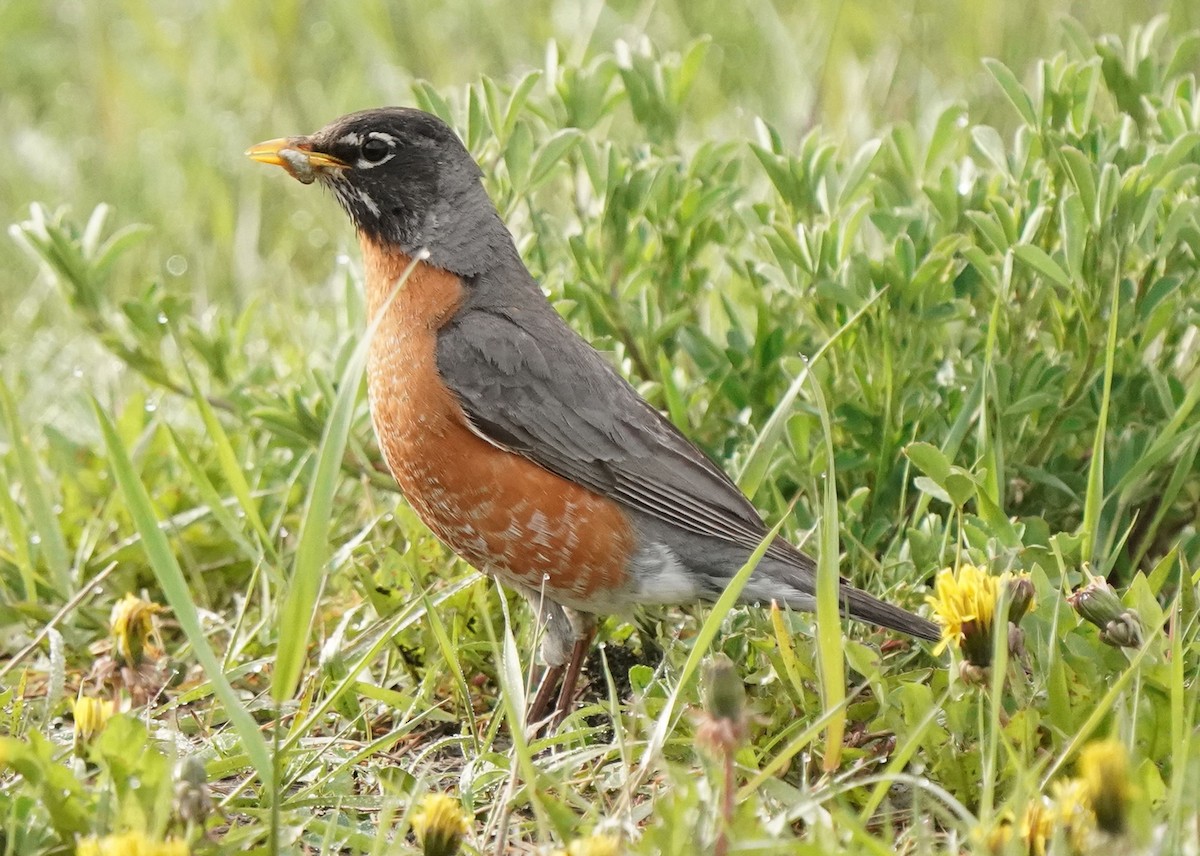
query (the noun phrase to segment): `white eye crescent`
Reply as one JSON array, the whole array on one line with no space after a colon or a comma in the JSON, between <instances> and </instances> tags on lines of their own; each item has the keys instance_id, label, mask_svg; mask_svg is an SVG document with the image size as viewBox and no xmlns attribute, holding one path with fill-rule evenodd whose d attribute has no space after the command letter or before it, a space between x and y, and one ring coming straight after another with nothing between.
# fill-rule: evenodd
<instances>
[{"instance_id":1,"label":"white eye crescent","mask_svg":"<svg viewBox=\"0 0 1200 856\"><path fill-rule=\"evenodd\" d=\"M380 132L371 132L360 144L360 156L356 164L359 169L368 169L379 165L391 159L395 152L395 138L388 134Z\"/></svg>"}]
</instances>

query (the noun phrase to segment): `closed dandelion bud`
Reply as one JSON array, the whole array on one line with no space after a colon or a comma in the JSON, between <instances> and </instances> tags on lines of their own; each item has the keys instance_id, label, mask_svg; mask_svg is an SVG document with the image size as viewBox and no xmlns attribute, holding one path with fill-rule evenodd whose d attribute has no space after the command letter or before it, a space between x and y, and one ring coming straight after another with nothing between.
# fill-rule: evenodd
<instances>
[{"instance_id":1,"label":"closed dandelion bud","mask_svg":"<svg viewBox=\"0 0 1200 856\"><path fill-rule=\"evenodd\" d=\"M1112 646L1134 648L1140 647L1142 643L1142 635L1140 619L1135 611L1128 610L1118 618L1108 623L1099 635L1102 641Z\"/></svg>"},{"instance_id":2,"label":"closed dandelion bud","mask_svg":"<svg viewBox=\"0 0 1200 856\"><path fill-rule=\"evenodd\" d=\"M1125 607L1113 588L1105 580L1097 578L1069 596L1067 600L1080 616L1100 629L1100 640L1116 647L1138 647L1141 643L1141 620L1134 611Z\"/></svg>"},{"instance_id":3,"label":"closed dandelion bud","mask_svg":"<svg viewBox=\"0 0 1200 856\"><path fill-rule=\"evenodd\" d=\"M705 707L709 715L718 718L739 721L744 718L745 698L745 688L731 660L723 654L719 654L706 662L704 669L705 697Z\"/></svg>"},{"instance_id":4,"label":"closed dandelion bud","mask_svg":"<svg viewBox=\"0 0 1200 856\"><path fill-rule=\"evenodd\" d=\"M202 824L212 810L212 803L203 762L197 756L188 756L180 760L176 768L176 783L174 793L174 803L175 815L185 823Z\"/></svg>"},{"instance_id":5,"label":"closed dandelion bud","mask_svg":"<svg viewBox=\"0 0 1200 856\"><path fill-rule=\"evenodd\" d=\"M1035 606L1035 594L1032 582L1028 574L1018 574L1010 577L1007 584L1009 599L1008 619L1012 623L1018 625L1021 621Z\"/></svg>"},{"instance_id":6,"label":"closed dandelion bud","mask_svg":"<svg viewBox=\"0 0 1200 856\"><path fill-rule=\"evenodd\" d=\"M1112 834L1118 834L1124 831L1131 797L1128 757L1124 745L1114 740L1104 740L1090 744L1082 750L1078 765L1084 796L1092 811L1100 828Z\"/></svg>"},{"instance_id":7,"label":"closed dandelion bud","mask_svg":"<svg viewBox=\"0 0 1200 856\"><path fill-rule=\"evenodd\" d=\"M1125 607L1112 587L1104 579L1094 578L1086 585L1074 592L1067 598L1068 602L1082 618L1102 629L1110 622L1116 619L1125 611Z\"/></svg>"},{"instance_id":8,"label":"closed dandelion bud","mask_svg":"<svg viewBox=\"0 0 1200 856\"><path fill-rule=\"evenodd\" d=\"M412 820L412 827L425 856L453 856L459 851L462 840L468 830L468 819L455 799L444 794L429 794L423 799L419 810Z\"/></svg>"},{"instance_id":9,"label":"closed dandelion bud","mask_svg":"<svg viewBox=\"0 0 1200 856\"><path fill-rule=\"evenodd\" d=\"M126 666L138 666L145 657L156 658L160 653L152 643L152 639L155 634L154 616L164 610L162 606L141 599L132 594L127 593L123 599L114 605L110 619L111 632L117 659Z\"/></svg>"},{"instance_id":10,"label":"closed dandelion bud","mask_svg":"<svg viewBox=\"0 0 1200 856\"><path fill-rule=\"evenodd\" d=\"M102 732L114 709L113 702L87 697L78 697L74 703L73 712L74 726L73 730L74 740L74 750L77 755L82 755L86 747Z\"/></svg>"},{"instance_id":11,"label":"closed dandelion bud","mask_svg":"<svg viewBox=\"0 0 1200 856\"><path fill-rule=\"evenodd\" d=\"M745 706L745 689L733 663L726 655L719 654L705 662L703 669L704 697L704 712L700 715L697 730L697 742L715 755L723 755L734 751L744 738L747 725Z\"/></svg>"}]
</instances>

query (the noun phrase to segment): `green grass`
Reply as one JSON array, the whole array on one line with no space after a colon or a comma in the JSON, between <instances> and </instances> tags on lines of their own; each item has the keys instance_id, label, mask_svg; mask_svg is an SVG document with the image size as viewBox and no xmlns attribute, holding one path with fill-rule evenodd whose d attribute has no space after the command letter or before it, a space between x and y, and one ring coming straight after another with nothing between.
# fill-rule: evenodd
<instances>
[{"instance_id":1,"label":"green grass","mask_svg":"<svg viewBox=\"0 0 1200 856\"><path fill-rule=\"evenodd\" d=\"M14 227L0 288L0 762L0 852L69 853L77 837L130 829L187 836L196 852L405 853L421 795L449 791L471 815L469 850L558 846L595 828L622 834L631 853L694 853L718 840L724 761L699 750L702 662L719 652L732 659L750 694L749 736L736 750L731 852L987 853L986 833L1064 786L1084 746L1110 736L1129 750L1128 832L1086 842L1082 852L1191 852L1200 815L1197 586L1200 563L1200 94L1200 18L1190 2L1145 6L986 3L960 9L888 4L754 5L734 16L720 3L526 5L511 13L375 3L322 11L298 4L160 7L131 0L113 9L14 2L0 8L0 114L11 161L0 182L0 216ZM536 633L527 610L446 552L418 522L380 468L359 379L365 322L355 241L336 204L240 157L257 139L307 131L352 108L412 102L452 120L485 168L487 184L533 270L567 319L740 481L769 521L865 589L920 609L939 568L965 563L1032 574L1038 604L1023 622L1024 652L995 637L996 664L980 685L962 680L959 658L816 617L737 607L659 610L603 622L585 706L552 738L527 739L521 727ZM111 672L108 611L129 590L171 607L160 620L165 652L138 676ZM1142 647L1113 649L1064 600L1092 574L1106 575L1141 621ZM115 718L80 757L70 751L70 701L149 689L149 703ZM215 810L189 820L179 816L180 759L202 761Z\"/></svg>"}]
</instances>

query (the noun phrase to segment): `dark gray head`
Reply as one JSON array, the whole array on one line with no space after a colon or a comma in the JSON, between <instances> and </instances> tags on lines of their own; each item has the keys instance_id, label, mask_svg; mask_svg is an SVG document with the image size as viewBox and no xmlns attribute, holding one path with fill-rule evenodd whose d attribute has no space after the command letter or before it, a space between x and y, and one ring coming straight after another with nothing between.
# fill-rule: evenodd
<instances>
[{"instance_id":1,"label":"dark gray head","mask_svg":"<svg viewBox=\"0 0 1200 856\"><path fill-rule=\"evenodd\" d=\"M247 153L257 160L279 165L303 183L318 181L331 190L361 233L375 242L393 246L411 256L425 248L431 264L468 277L485 271L499 255L512 253L512 240L481 184L482 172L453 130L436 116L415 109L392 107L358 112L341 117L310 136L275 140L255 146Z\"/></svg>"}]
</instances>

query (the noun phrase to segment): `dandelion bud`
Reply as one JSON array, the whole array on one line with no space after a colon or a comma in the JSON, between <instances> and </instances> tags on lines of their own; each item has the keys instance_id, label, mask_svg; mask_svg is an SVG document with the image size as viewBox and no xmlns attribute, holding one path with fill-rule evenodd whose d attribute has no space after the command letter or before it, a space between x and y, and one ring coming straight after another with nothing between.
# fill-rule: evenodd
<instances>
[{"instance_id":1,"label":"dandelion bud","mask_svg":"<svg viewBox=\"0 0 1200 856\"><path fill-rule=\"evenodd\" d=\"M114 710L113 702L81 696L74 703L73 711L74 725L74 750L77 755L83 755L85 749L103 730Z\"/></svg>"},{"instance_id":2,"label":"dandelion bud","mask_svg":"<svg viewBox=\"0 0 1200 856\"><path fill-rule=\"evenodd\" d=\"M716 756L723 756L734 751L744 738L747 726L745 707L745 689L733 663L726 655L719 654L705 662L703 669L704 699L704 712L700 715L697 731L697 741Z\"/></svg>"},{"instance_id":3,"label":"dandelion bud","mask_svg":"<svg viewBox=\"0 0 1200 856\"><path fill-rule=\"evenodd\" d=\"M1032 582L1028 574L1017 574L1010 577L1007 584L1009 599L1008 620L1015 625L1019 625L1024 616L1030 612L1035 605L1035 594Z\"/></svg>"},{"instance_id":4,"label":"dandelion bud","mask_svg":"<svg viewBox=\"0 0 1200 856\"><path fill-rule=\"evenodd\" d=\"M1068 602L1082 618L1100 628L1100 637L1102 641L1115 647L1140 647L1142 639L1140 618L1134 610L1126 608L1110 585L1102 579L1096 578L1067 598Z\"/></svg>"},{"instance_id":5,"label":"dandelion bud","mask_svg":"<svg viewBox=\"0 0 1200 856\"><path fill-rule=\"evenodd\" d=\"M174 806L176 816L185 823L202 824L212 810L212 803L203 762L197 756L192 755L182 758L176 768L176 782L174 794Z\"/></svg>"}]
</instances>

